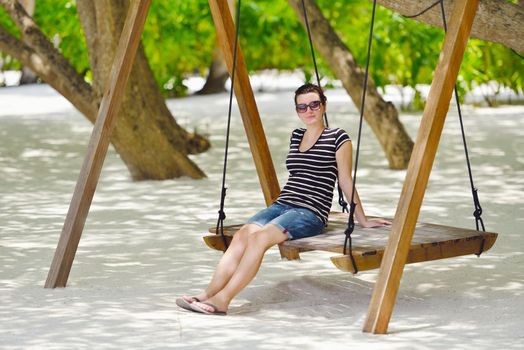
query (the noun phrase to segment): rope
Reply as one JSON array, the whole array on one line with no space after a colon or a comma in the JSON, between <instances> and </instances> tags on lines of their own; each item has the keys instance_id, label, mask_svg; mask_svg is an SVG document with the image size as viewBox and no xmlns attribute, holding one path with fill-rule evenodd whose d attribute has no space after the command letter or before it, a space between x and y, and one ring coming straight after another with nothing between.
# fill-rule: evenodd
<instances>
[{"instance_id":1,"label":"rope","mask_svg":"<svg viewBox=\"0 0 524 350\"><path fill-rule=\"evenodd\" d=\"M524 56L523 56L516 51L517 50L511 49L512 52L519 57L523 59L524 59Z\"/></svg>"},{"instance_id":2,"label":"rope","mask_svg":"<svg viewBox=\"0 0 524 350\"><path fill-rule=\"evenodd\" d=\"M345 232L344 250L343 251L346 255L346 248L349 243L349 253L354 269L355 275L358 271L352 252L352 242L351 235L354 229L354 215L356 204L354 201L356 188L357 174L362 127L365 107L365 100L367 89L368 77L371 52L371 48L376 8L376 0L374 0L373 5L368 42L365 72L363 87L363 91L361 103L359 127L358 134L356 156L353 180L353 185L350 203L350 210L348 222L348 226Z\"/></svg>"},{"instance_id":3,"label":"rope","mask_svg":"<svg viewBox=\"0 0 524 350\"><path fill-rule=\"evenodd\" d=\"M412 15L402 15L403 17L412 19L422 15L440 3L443 19L445 15L443 8L443 0L437 0L435 3L431 4L431 5L420 12L416 14ZM524 58L524 56L512 48L509 48L514 54L521 58ZM444 26L446 26L446 23L444 18Z\"/></svg>"},{"instance_id":4,"label":"rope","mask_svg":"<svg viewBox=\"0 0 524 350\"><path fill-rule=\"evenodd\" d=\"M320 79L319 75L318 70L312 38L311 33L307 12L304 0L301 0L302 5L306 28L308 37L311 54L315 72L318 87L321 87ZM342 212L348 212L348 203L344 199L343 191L338 184L337 186L338 190L339 198L338 202L342 209ZM326 112L324 112L324 120L325 124L329 129L329 124L328 117Z\"/></svg>"},{"instance_id":5,"label":"rope","mask_svg":"<svg viewBox=\"0 0 524 350\"><path fill-rule=\"evenodd\" d=\"M225 185L228 155L230 132L232 109L232 104L234 91L235 75L237 59L237 50L239 33L241 0L238 0L236 18L236 25L234 47L233 61L231 79L231 84L229 100L228 115L225 149L224 154L224 159L222 179L221 195L220 208L218 212L219 213L215 233L220 234L225 247L224 252L227 250L228 246L226 238L223 229L226 216L224 209L225 200L227 188Z\"/></svg>"},{"instance_id":6,"label":"rope","mask_svg":"<svg viewBox=\"0 0 524 350\"><path fill-rule=\"evenodd\" d=\"M317 66L314 48L312 40L311 32L308 19L307 12L304 0L301 1L306 26L309 43L312 58L315 71L316 78L318 87L321 87L320 79ZM328 126L329 128L329 121L328 123L327 113L324 113L324 120L327 128Z\"/></svg>"},{"instance_id":7,"label":"rope","mask_svg":"<svg viewBox=\"0 0 524 350\"><path fill-rule=\"evenodd\" d=\"M431 5L420 12L414 15L403 15L403 17L408 18L415 18L422 15L433 8L437 5L443 1L441 0L437 0L436 2Z\"/></svg>"},{"instance_id":8,"label":"rope","mask_svg":"<svg viewBox=\"0 0 524 350\"><path fill-rule=\"evenodd\" d=\"M476 229L479 232L480 226L485 233L485 227L483 221L481 217L482 213L482 208L478 196L478 191L476 187L475 189L473 178L466 139L465 132L461 110L457 86L455 83L454 87L455 101L456 101L460 125L466 160L470 183L471 188L474 207L475 209L473 213L475 219ZM444 30L447 32L447 24L443 0L439 0L440 4ZM483 253L484 247L485 239L483 238L479 251L476 255L479 256Z\"/></svg>"}]
</instances>

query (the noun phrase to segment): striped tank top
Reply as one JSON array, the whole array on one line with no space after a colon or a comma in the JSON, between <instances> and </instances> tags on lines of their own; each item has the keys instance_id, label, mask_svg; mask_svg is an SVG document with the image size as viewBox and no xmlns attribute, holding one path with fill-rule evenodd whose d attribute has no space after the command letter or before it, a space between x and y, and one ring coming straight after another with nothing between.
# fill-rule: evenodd
<instances>
[{"instance_id":1,"label":"striped tank top","mask_svg":"<svg viewBox=\"0 0 524 350\"><path fill-rule=\"evenodd\" d=\"M351 140L348 135L343 129L337 128L325 128L316 142L311 148L303 152L299 151L299 146L306 130L303 128L293 130L290 141L290 147L286 162L286 166L289 173L288 180L276 201L278 203L310 209L326 224L332 203L335 183L338 173L335 152L346 142Z\"/></svg>"}]
</instances>

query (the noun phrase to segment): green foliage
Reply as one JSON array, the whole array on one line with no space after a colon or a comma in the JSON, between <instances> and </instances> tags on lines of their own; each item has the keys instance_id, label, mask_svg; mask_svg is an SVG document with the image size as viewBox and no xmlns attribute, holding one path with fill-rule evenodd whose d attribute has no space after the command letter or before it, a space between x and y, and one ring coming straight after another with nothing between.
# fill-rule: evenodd
<instances>
[{"instance_id":1,"label":"green foliage","mask_svg":"<svg viewBox=\"0 0 524 350\"><path fill-rule=\"evenodd\" d=\"M151 5L150 11L143 34L143 44L151 67L159 84L165 91L175 95L185 94L186 88L181 84L185 75L195 73L203 75L210 62L211 57L215 42L214 33L214 27L207 1L199 0L190 1L182 0L154 0Z\"/></svg>"},{"instance_id":2,"label":"green foliage","mask_svg":"<svg viewBox=\"0 0 524 350\"><path fill-rule=\"evenodd\" d=\"M243 39L241 42L248 66L252 70L258 70L270 68L276 68L286 70L291 70L308 65L312 65L306 34L296 16L286 1L250 1L241 11L241 34Z\"/></svg>"},{"instance_id":3,"label":"green foliage","mask_svg":"<svg viewBox=\"0 0 524 350\"><path fill-rule=\"evenodd\" d=\"M142 41L150 64L160 87L169 95L185 94L187 90L183 84L184 77L196 74L205 76L211 62L215 41L214 27L207 0L154 0L151 6ZM378 5L373 38L371 72L376 85L380 87L391 84L416 88L416 84L427 84L431 82L434 68L437 63L444 34L442 30L407 19ZM306 32L286 0L243 0L241 14L240 42L250 72L265 69L292 70L301 68L307 81L315 79ZM479 84L494 82L500 87L508 87L515 91L522 91L524 64L522 59L510 50L499 45L472 39L469 44L459 78L459 89L464 92L470 90ZM77 71L89 78L89 62L81 26L78 20L74 0L37 1L35 20L48 37L73 64ZM358 63L363 66L365 61L372 5L367 0L348 0L344 1L316 0L324 14L354 55ZM0 10L0 24L15 35L20 35L4 11ZM326 64L317 53L317 61L321 75L334 78ZM5 68L17 68L17 64L12 61Z\"/></svg>"},{"instance_id":4,"label":"green foliage","mask_svg":"<svg viewBox=\"0 0 524 350\"><path fill-rule=\"evenodd\" d=\"M75 1L71 0L56 0L52 1L37 1L34 16L34 20L44 33L49 39L73 65L78 72L86 73L89 69L89 65L84 36L79 22L77 17ZM4 10L0 7L0 25L6 29L17 38L21 38L21 33ZM4 70L11 69L20 69L20 64L15 60L8 58L3 68Z\"/></svg>"},{"instance_id":5,"label":"green foliage","mask_svg":"<svg viewBox=\"0 0 524 350\"><path fill-rule=\"evenodd\" d=\"M421 106L420 95L416 88L417 84L430 84L433 77L433 71L437 64L444 37L443 30L403 17L378 5L376 14L371 57L371 74L377 86L382 87L389 84L412 87L416 90L415 105ZM458 88L461 96L480 84L495 84L499 90L505 86L516 92L522 92L524 88L524 60L511 50L500 45L475 39L470 39L458 78ZM317 0L324 14L353 53L361 66L365 64L367 45L372 6L368 1L355 0L343 2L339 1Z\"/></svg>"},{"instance_id":6,"label":"green foliage","mask_svg":"<svg viewBox=\"0 0 524 350\"><path fill-rule=\"evenodd\" d=\"M0 25L9 32L9 33L18 38L20 37L20 32L13 21L11 19L7 13L2 9L1 11L0 9Z\"/></svg>"},{"instance_id":7,"label":"green foliage","mask_svg":"<svg viewBox=\"0 0 524 350\"><path fill-rule=\"evenodd\" d=\"M470 42L469 49L466 53L463 61L459 79L459 84L463 90L468 91L481 84L486 84L490 83L495 87L494 94L498 94L503 87L509 88L513 91L524 91L524 85L523 74L524 70L524 60L518 56L512 51L505 48L498 44L481 41L473 38ZM486 100L491 105L494 101Z\"/></svg>"},{"instance_id":8,"label":"green foliage","mask_svg":"<svg viewBox=\"0 0 524 350\"><path fill-rule=\"evenodd\" d=\"M20 38L20 32L14 23L11 19L6 12L0 9L0 25L12 35L16 37L16 38ZM2 65L0 69L9 70L18 70L22 68L19 62L11 57L0 51L0 62Z\"/></svg>"},{"instance_id":9,"label":"green foliage","mask_svg":"<svg viewBox=\"0 0 524 350\"><path fill-rule=\"evenodd\" d=\"M72 0L56 0L54 1L36 1L34 20L42 31L70 62L80 74L84 76L90 70L88 55L82 28L77 16L76 1Z\"/></svg>"}]
</instances>

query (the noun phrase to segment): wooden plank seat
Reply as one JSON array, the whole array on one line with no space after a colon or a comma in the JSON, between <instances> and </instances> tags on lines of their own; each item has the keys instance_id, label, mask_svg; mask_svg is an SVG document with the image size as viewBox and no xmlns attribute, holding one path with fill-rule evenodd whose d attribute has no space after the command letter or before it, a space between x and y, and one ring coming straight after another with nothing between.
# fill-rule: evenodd
<instances>
[{"instance_id":1,"label":"wooden plank seat","mask_svg":"<svg viewBox=\"0 0 524 350\"><path fill-rule=\"evenodd\" d=\"M483 243L483 251L490 250L497 238L497 234L490 232L482 232L474 230L427 223L417 223L406 264L440 259L478 253ZM324 233L317 236L283 242L279 247L282 257L289 259L299 259L301 252L317 250L343 254L344 234L347 225L348 213L331 212L329 219L329 224ZM379 267L386 247L391 227L384 227L364 229L356 225L352 237L354 258L359 271L374 269ZM335 266L343 271L353 272L354 270L351 260L346 254L330 257ZM206 244L213 249L225 250L221 235L212 234L204 237ZM242 225L234 225L223 228L229 244L233 235ZM212 228L209 232L214 232L216 228Z\"/></svg>"}]
</instances>

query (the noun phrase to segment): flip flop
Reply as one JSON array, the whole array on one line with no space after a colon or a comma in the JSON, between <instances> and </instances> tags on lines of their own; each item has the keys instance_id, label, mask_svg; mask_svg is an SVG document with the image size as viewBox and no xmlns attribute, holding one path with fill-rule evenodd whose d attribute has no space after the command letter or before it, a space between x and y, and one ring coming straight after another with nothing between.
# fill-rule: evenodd
<instances>
[{"instance_id":1,"label":"flip flop","mask_svg":"<svg viewBox=\"0 0 524 350\"><path fill-rule=\"evenodd\" d=\"M210 303L204 302L200 302L201 304L205 304L213 309L212 311L208 311L199 306L194 303L190 303L190 308L194 311L198 313L200 313L208 315L216 315L223 316L227 315L227 312L218 310L218 308L214 305Z\"/></svg>"},{"instance_id":2,"label":"flip flop","mask_svg":"<svg viewBox=\"0 0 524 350\"><path fill-rule=\"evenodd\" d=\"M176 299L176 304L180 307L186 310L190 311L194 311L191 307L191 303L195 302L200 302L200 300L198 298L194 297L181 297Z\"/></svg>"}]
</instances>

